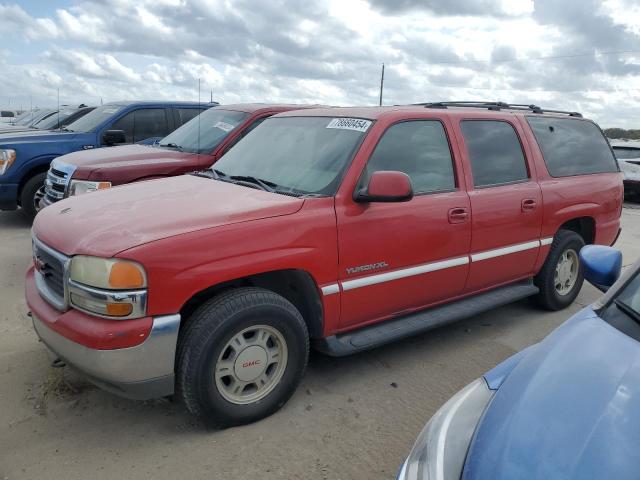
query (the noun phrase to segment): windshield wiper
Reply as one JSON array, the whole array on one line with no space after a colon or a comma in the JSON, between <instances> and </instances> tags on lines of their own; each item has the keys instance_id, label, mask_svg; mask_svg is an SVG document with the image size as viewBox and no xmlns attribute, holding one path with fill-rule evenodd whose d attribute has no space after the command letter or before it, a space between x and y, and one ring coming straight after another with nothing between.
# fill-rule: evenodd
<instances>
[{"instance_id":1,"label":"windshield wiper","mask_svg":"<svg viewBox=\"0 0 640 480\"><path fill-rule=\"evenodd\" d=\"M210 168L200 171L192 172L192 175L197 176L218 180L223 181L229 181L228 176L223 172L219 170Z\"/></svg>"},{"instance_id":2,"label":"windshield wiper","mask_svg":"<svg viewBox=\"0 0 640 480\"><path fill-rule=\"evenodd\" d=\"M634 309L624 302L616 298L615 302L616 306L625 313L631 317L637 322L640 323L640 313L635 310Z\"/></svg>"},{"instance_id":3,"label":"windshield wiper","mask_svg":"<svg viewBox=\"0 0 640 480\"><path fill-rule=\"evenodd\" d=\"M272 193L277 193L275 187L277 187L277 184L251 176L237 175L233 175L228 178L242 182L248 182L254 184L258 186L263 190Z\"/></svg>"},{"instance_id":4,"label":"windshield wiper","mask_svg":"<svg viewBox=\"0 0 640 480\"><path fill-rule=\"evenodd\" d=\"M73 132L75 131L68 128L64 127L63 127L59 129L61 130L59 131L68 132Z\"/></svg>"},{"instance_id":5,"label":"windshield wiper","mask_svg":"<svg viewBox=\"0 0 640 480\"><path fill-rule=\"evenodd\" d=\"M163 144L159 144L160 147L164 147L173 148L178 150L182 152L183 151L183 147L175 143L171 142L172 143Z\"/></svg>"}]
</instances>

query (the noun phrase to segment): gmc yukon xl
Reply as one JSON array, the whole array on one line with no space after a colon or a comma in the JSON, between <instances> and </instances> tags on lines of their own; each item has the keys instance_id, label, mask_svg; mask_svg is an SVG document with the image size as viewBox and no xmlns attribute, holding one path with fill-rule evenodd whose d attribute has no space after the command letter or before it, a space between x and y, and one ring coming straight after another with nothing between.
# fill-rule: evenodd
<instances>
[{"instance_id":1,"label":"gmc yukon xl","mask_svg":"<svg viewBox=\"0 0 640 480\"><path fill-rule=\"evenodd\" d=\"M451 102L397 107L308 109L269 117L209 169L194 174L128 185L62 201L39 212L33 227L34 263L26 276L26 295L35 330L57 361L70 365L107 390L136 399L178 394L192 413L213 425L238 425L273 414L293 394L305 371L310 345L330 355L343 355L375 347L532 295L543 308L555 310L571 305L583 283L577 252L586 244L613 245L619 233L623 190L621 175L610 147L598 126L576 113L550 112L536 107L493 103L465 104Z\"/></svg>"}]
</instances>

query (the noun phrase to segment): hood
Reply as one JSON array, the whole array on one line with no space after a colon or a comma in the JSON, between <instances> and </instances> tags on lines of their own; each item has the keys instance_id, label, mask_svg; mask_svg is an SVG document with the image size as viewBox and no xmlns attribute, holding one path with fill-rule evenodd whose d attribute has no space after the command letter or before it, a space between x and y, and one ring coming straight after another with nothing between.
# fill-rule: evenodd
<instances>
[{"instance_id":1,"label":"hood","mask_svg":"<svg viewBox=\"0 0 640 480\"><path fill-rule=\"evenodd\" d=\"M146 169L152 166L157 167L162 171L177 166L181 166L190 161L193 162L197 155L180 151L143 145L130 145L81 151L66 155L61 160L76 167L74 178L95 180L110 179L110 172L116 172L120 173L125 169L139 170L141 166ZM210 160L209 165L214 161Z\"/></svg>"},{"instance_id":2,"label":"hood","mask_svg":"<svg viewBox=\"0 0 640 480\"><path fill-rule=\"evenodd\" d=\"M636 478L640 452L640 344L600 319L592 309L585 309L553 332L516 366L496 393L479 425L468 455L463 478L500 480L515 479L561 479L609 478L618 480Z\"/></svg>"},{"instance_id":3,"label":"hood","mask_svg":"<svg viewBox=\"0 0 640 480\"><path fill-rule=\"evenodd\" d=\"M27 126L13 125L4 124L0 124L0 134L10 133L14 133L28 131L32 131L35 130Z\"/></svg>"},{"instance_id":4,"label":"hood","mask_svg":"<svg viewBox=\"0 0 640 480\"><path fill-rule=\"evenodd\" d=\"M13 133L0 133L0 146L4 144L35 143L53 141L73 140L79 135L87 135L82 133L45 130L31 130Z\"/></svg>"},{"instance_id":5,"label":"hood","mask_svg":"<svg viewBox=\"0 0 640 480\"><path fill-rule=\"evenodd\" d=\"M68 255L83 254L109 257L127 249L160 239L210 228L295 213L302 207L304 200L196 176L186 175L178 177L135 183L66 199L44 208L36 217L33 228L33 234L49 246Z\"/></svg>"}]
</instances>

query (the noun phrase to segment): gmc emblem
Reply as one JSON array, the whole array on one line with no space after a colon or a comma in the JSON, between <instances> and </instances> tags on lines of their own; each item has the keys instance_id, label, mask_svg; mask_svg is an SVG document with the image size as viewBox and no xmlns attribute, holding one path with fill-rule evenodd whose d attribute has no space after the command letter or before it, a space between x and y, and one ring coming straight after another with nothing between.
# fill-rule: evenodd
<instances>
[{"instance_id":1,"label":"gmc emblem","mask_svg":"<svg viewBox=\"0 0 640 480\"><path fill-rule=\"evenodd\" d=\"M259 360L253 360L245 362L242 364L242 368L246 368L252 366L256 366L261 364L261 361Z\"/></svg>"}]
</instances>

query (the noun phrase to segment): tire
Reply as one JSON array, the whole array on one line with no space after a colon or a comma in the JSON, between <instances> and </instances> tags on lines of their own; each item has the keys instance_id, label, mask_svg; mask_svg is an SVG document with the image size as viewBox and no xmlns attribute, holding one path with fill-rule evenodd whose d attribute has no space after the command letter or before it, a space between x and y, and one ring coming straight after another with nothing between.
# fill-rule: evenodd
<instances>
[{"instance_id":1,"label":"tire","mask_svg":"<svg viewBox=\"0 0 640 480\"><path fill-rule=\"evenodd\" d=\"M544 308L554 311L566 308L575 300L582 286L584 280L582 270L579 264L579 251L585 244L583 238L575 232L568 230L559 230L555 236L545 263L534 279L534 283L540 290L535 299L538 304ZM559 263L562 259L566 260L571 257L572 261L560 267ZM556 277L556 268L561 267L559 280ZM575 261L575 271L568 266ZM574 281L562 281L571 277Z\"/></svg>"},{"instance_id":2,"label":"tire","mask_svg":"<svg viewBox=\"0 0 640 480\"><path fill-rule=\"evenodd\" d=\"M309 338L306 325L299 311L285 298L266 289L249 287L228 291L206 302L193 313L179 340L176 374L177 380L176 390L189 411L209 426L218 428L247 424L268 416L280 409L292 395L301 381L307 364L309 352Z\"/></svg>"},{"instance_id":3,"label":"tire","mask_svg":"<svg viewBox=\"0 0 640 480\"><path fill-rule=\"evenodd\" d=\"M46 176L46 171L35 175L28 180L24 185L21 191L20 198L20 202L22 211L28 218L33 219L37 213L37 210L35 206L35 198L38 191L44 184Z\"/></svg>"}]
</instances>

